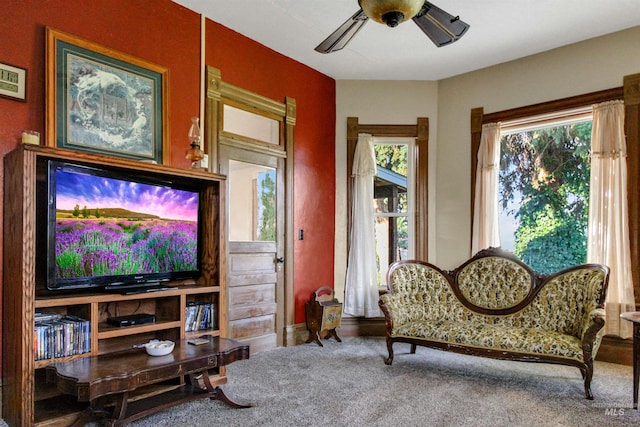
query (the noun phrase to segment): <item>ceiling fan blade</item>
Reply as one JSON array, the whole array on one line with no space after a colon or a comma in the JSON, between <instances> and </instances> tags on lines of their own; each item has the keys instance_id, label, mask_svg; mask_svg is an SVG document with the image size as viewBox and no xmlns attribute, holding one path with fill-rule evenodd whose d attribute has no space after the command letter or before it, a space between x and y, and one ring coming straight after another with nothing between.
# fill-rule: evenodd
<instances>
[{"instance_id":1,"label":"ceiling fan blade","mask_svg":"<svg viewBox=\"0 0 640 427\"><path fill-rule=\"evenodd\" d=\"M441 47L454 42L461 38L469 28L468 24L460 20L458 16L454 16L426 1L421 10L415 17L411 18L420 28L433 42L436 46Z\"/></svg>"},{"instance_id":2,"label":"ceiling fan blade","mask_svg":"<svg viewBox=\"0 0 640 427\"><path fill-rule=\"evenodd\" d=\"M343 49L347 44L363 26L367 22L368 18L364 13L362 9L361 9L351 17L314 49L321 53L328 53L337 51Z\"/></svg>"}]
</instances>

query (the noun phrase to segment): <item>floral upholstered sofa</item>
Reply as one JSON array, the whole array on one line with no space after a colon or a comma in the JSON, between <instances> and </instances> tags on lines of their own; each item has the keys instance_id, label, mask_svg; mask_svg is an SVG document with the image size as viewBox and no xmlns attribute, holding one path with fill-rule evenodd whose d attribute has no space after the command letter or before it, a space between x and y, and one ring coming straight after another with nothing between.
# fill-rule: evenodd
<instances>
[{"instance_id":1,"label":"floral upholstered sofa","mask_svg":"<svg viewBox=\"0 0 640 427\"><path fill-rule=\"evenodd\" d=\"M609 271L606 266L591 264L573 267L548 276L540 275L509 253L495 247L480 252L455 270L444 271L433 265L419 261L401 261L392 265L388 273L388 292L380 297L379 304L385 316L388 357L384 362L390 366L394 358L393 343L398 342L411 343L411 353L415 353L418 345L466 354L503 359L563 364L579 368L583 376L586 399L593 399L590 387L593 371L593 362L601 341L605 315L603 307L607 290Z\"/></svg>"}]
</instances>

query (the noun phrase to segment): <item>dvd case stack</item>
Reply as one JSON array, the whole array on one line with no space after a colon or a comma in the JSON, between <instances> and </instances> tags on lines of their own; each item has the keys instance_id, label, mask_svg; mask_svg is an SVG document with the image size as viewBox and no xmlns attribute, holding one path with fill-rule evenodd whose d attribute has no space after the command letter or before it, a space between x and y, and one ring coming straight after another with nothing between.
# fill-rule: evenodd
<instances>
[{"instance_id":1,"label":"dvd case stack","mask_svg":"<svg viewBox=\"0 0 640 427\"><path fill-rule=\"evenodd\" d=\"M186 318L185 331L195 331L212 329L214 326L214 304L198 302L192 302L187 305L186 310Z\"/></svg>"},{"instance_id":2,"label":"dvd case stack","mask_svg":"<svg viewBox=\"0 0 640 427\"><path fill-rule=\"evenodd\" d=\"M35 327L34 342L35 360L44 360L81 354L86 353L90 351L90 321L76 316L68 315L62 316L56 313L36 313L35 315Z\"/></svg>"}]
</instances>

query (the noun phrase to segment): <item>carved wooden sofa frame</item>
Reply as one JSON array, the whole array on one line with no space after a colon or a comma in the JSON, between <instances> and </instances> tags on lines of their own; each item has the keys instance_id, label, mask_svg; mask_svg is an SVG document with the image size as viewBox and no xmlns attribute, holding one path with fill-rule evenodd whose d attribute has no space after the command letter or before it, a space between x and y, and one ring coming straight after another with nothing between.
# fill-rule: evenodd
<instances>
[{"instance_id":1,"label":"carved wooden sofa frame","mask_svg":"<svg viewBox=\"0 0 640 427\"><path fill-rule=\"evenodd\" d=\"M593 374L593 362L602 338L605 319L604 305L608 284L609 270L606 266L591 264L572 267L550 275L540 275L508 252L494 247L480 252L459 267L451 271L444 271L429 263L414 260L397 262L390 267L387 277L388 292L380 298L379 305L385 317L387 347L389 355L384 363L391 365L394 357L393 344L399 342L411 344L411 354L415 353L417 345L465 354L507 360L551 363L578 367L582 374L586 399L593 399L590 385Z\"/></svg>"}]
</instances>

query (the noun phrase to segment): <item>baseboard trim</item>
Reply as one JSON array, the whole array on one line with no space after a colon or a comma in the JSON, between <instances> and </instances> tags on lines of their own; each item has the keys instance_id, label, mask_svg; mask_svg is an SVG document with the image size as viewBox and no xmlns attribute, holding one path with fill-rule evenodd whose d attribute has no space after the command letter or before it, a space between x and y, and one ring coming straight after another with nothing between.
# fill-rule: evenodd
<instances>
[{"instance_id":1,"label":"baseboard trim","mask_svg":"<svg viewBox=\"0 0 640 427\"><path fill-rule=\"evenodd\" d=\"M384 318L345 317L343 314L340 327L336 329L337 335L340 337L369 336L385 336L386 332ZM285 342L284 346L293 346L305 343L309 337L309 331L305 323L298 324L287 326L285 332Z\"/></svg>"},{"instance_id":2,"label":"baseboard trim","mask_svg":"<svg viewBox=\"0 0 640 427\"><path fill-rule=\"evenodd\" d=\"M356 336L386 336L386 330L384 318L380 317L376 318L352 317L342 317L341 326L337 331L339 336L351 337Z\"/></svg>"},{"instance_id":3,"label":"baseboard trim","mask_svg":"<svg viewBox=\"0 0 640 427\"><path fill-rule=\"evenodd\" d=\"M306 326L306 323L301 323L299 324L291 325L287 326L285 330L284 345L286 347L294 346L302 344L306 342L309 336L309 332Z\"/></svg>"},{"instance_id":4,"label":"baseboard trim","mask_svg":"<svg viewBox=\"0 0 640 427\"><path fill-rule=\"evenodd\" d=\"M623 339L619 337L611 336L606 335L603 339L595 359L596 361L600 361L625 365L632 366L633 356L633 340L629 339Z\"/></svg>"}]
</instances>

